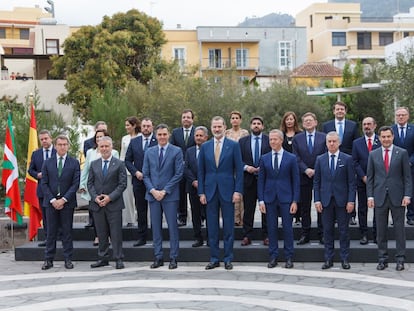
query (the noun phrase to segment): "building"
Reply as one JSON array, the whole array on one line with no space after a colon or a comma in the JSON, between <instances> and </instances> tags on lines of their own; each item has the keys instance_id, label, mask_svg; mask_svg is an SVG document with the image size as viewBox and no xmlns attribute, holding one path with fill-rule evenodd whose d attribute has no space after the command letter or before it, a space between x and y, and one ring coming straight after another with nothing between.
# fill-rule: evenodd
<instances>
[{"instance_id":1,"label":"building","mask_svg":"<svg viewBox=\"0 0 414 311\"><path fill-rule=\"evenodd\" d=\"M342 70L333 66L330 64L322 62L315 62L313 63L307 63L295 68L290 76L291 85L303 88L307 90L316 90L325 88L330 87L336 87L341 86L342 82Z\"/></svg>"}]
</instances>

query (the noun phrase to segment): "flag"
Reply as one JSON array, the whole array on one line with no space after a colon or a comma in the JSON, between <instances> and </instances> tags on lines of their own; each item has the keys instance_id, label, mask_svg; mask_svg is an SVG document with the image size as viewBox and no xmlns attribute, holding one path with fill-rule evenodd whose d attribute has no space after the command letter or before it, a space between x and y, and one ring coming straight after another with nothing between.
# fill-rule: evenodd
<instances>
[{"instance_id":1,"label":"flag","mask_svg":"<svg viewBox=\"0 0 414 311\"><path fill-rule=\"evenodd\" d=\"M24 215L29 217L29 240L33 240L37 233L38 228L41 227L42 214L36 192L38 185L37 179L33 178L28 172L33 151L34 152L38 147L37 129L34 106L31 103L31 113L29 135L27 158L26 183L24 195Z\"/></svg>"},{"instance_id":2,"label":"flag","mask_svg":"<svg viewBox=\"0 0 414 311\"><path fill-rule=\"evenodd\" d=\"M18 181L18 169L14 137L12 124L12 120L11 113L8 113L8 118L7 122L3 163L2 166L2 185L6 188L5 205L5 212L11 219L19 224L22 224L22 209L19 186Z\"/></svg>"}]
</instances>

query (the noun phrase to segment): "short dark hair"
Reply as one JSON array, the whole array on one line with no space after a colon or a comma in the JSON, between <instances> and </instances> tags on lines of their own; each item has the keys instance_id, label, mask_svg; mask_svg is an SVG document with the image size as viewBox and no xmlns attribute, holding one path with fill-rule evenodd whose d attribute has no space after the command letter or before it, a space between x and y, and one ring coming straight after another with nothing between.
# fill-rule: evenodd
<instances>
[{"instance_id":1,"label":"short dark hair","mask_svg":"<svg viewBox=\"0 0 414 311\"><path fill-rule=\"evenodd\" d=\"M189 113L191 113L192 119L194 119L194 114L192 110L190 109L184 109L182 112L182 114Z\"/></svg>"},{"instance_id":2,"label":"short dark hair","mask_svg":"<svg viewBox=\"0 0 414 311\"><path fill-rule=\"evenodd\" d=\"M261 122L263 125L264 121L263 123L263 118L260 116L253 116L250 120L250 125L253 121L257 120Z\"/></svg>"},{"instance_id":3,"label":"short dark hair","mask_svg":"<svg viewBox=\"0 0 414 311\"><path fill-rule=\"evenodd\" d=\"M344 102L340 101L339 101L335 102L335 104L333 105L333 109L335 109L336 104L337 105L341 106L345 108L345 111L347 111L347 106Z\"/></svg>"},{"instance_id":4,"label":"short dark hair","mask_svg":"<svg viewBox=\"0 0 414 311\"><path fill-rule=\"evenodd\" d=\"M380 133L386 131L391 131L392 135L394 135L394 134L393 130L391 126L384 126L380 127L378 131L378 135L382 134Z\"/></svg>"},{"instance_id":5,"label":"short dark hair","mask_svg":"<svg viewBox=\"0 0 414 311\"><path fill-rule=\"evenodd\" d=\"M167 125L163 123L162 123L158 125L157 125L155 129L156 133L159 129L167 129L169 132L169 128L168 125Z\"/></svg>"}]
</instances>

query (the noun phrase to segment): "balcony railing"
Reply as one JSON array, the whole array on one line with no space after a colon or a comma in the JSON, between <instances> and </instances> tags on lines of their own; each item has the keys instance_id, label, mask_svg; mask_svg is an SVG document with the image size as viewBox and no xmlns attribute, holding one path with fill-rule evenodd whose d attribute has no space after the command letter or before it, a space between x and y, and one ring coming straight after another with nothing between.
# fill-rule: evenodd
<instances>
[{"instance_id":1,"label":"balcony railing","mask_svg":"<svg viewBox=\"0 0 414 311\"><path fill-rule=\"evenodd\" d=\"M229 69L244 70L256 70L259 66L259 60L258 56L253 58L248 58L243 62L238 62L234 59L229 59L219 58L215 59L203 58L201 66L203 70L225 70Z\"/></svg>"}]
</instances>

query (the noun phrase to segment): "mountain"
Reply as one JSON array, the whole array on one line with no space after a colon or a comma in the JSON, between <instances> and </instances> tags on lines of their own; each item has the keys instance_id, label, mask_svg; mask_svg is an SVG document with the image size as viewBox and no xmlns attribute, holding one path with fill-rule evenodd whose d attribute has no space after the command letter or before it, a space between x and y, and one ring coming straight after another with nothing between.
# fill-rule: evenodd
<instances>
[{"instance_id":1,"label":"mountain","mask_svg":"<svg viewBox=\"0 0 414 311\"><path fill-rule=\"evenodd\" d=\"M294 26L295 22L295 20L292 16L288 14L276 13L272 13L261 17L246 18L245 21L242 22L238 24L238 27L285 27Z\"/></svg>"}]
</instances>

